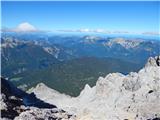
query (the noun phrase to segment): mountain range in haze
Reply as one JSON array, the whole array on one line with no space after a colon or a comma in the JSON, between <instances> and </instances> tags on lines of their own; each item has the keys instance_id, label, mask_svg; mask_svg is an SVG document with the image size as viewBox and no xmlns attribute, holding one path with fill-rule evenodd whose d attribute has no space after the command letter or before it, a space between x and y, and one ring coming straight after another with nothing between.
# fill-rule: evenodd
<instances>
[{"instance_id":1,"label":"mountain range in haze","mask_svg":"<svg viewBox=\"0 0 160 120\"><path fill-rule=\"evenodd\" d=\"M42 82L51 87L59 91L75 96L77 96L84 86L85 84L89 84L90 86L94 86L99 76L103 76L109 73L114 72L120 72L126 74L132 71L138 71L145 63L148 57L159 55L160 41L152 39L141 38L133 37L122 37L116 36L112 37L110 36L108 37L92 35L54 35L42 33L36 33L32 34L26 33L21 34L11 33L2 33L1 44L2 66L2 76L8 77L14 84L23 89L26 90L36 85L37 83Z\"/></svg>"}]
</instances>

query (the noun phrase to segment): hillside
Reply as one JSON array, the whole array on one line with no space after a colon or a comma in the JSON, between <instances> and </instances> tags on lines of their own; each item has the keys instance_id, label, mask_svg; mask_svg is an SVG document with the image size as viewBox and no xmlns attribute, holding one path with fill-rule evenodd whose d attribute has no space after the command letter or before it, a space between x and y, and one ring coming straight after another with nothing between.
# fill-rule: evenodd
<instances>
[{"instance_id":1,"label":"hillside","mask_svg":"<svg viewBox=\"0 0 160 120\"><path fill-rule=\"evenodd\" d=\"M135 38L117 37L103 37L91 35L79 36L81 35L73 36L56 35L41 33L33 33L35 34L27 33L20 34L14 33L3 33L2 35L1 42L2 76L6 77L21 89L26 90L37 85L37 83L42 82L52 88L65 93L69 94L76 97L87 83L91 86L94 86L99 76L103 76L109 73L114 72L118 72L126 74L132 71L138 71L145 63L149 56L153 57L159 54L160 42L153 39L139 38L133 37Z\"/></svg>"},{"instance_id":2,"label":"hillside","mask_svg":"<svg viewBox=\"0 0 160 120\"><path fill-rule=\"evenodd\" d=\"M26 89L30 88L36 85L40 82L44 83L50 87L59 91L73 96L77 96L86 84L89 84L90 86L94 86L99 76L104 76L109 73L114 72L120 72L125 74L130 72L139 70L142 67L138 64L136 64L131 62L123 61L118 59L108 58L101 58L89 57L85 57L83 58L75 59L68 61L63 62L59 64L51 65L53 66L42 70L30 71L15 75L14 78L20 78L22 79L18 80L11 79L13 83L17 85L17 86L24 85L26 86Z\"/></svg>"}]
</instances>

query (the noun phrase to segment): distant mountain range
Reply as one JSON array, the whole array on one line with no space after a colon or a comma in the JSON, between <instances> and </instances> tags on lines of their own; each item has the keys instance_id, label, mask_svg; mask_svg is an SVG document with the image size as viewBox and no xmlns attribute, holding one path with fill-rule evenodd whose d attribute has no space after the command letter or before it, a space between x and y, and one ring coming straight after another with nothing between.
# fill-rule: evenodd
<instances>
[{"instance_id":1,"label":"distant mountain range","mask_svg":"<svg viewBox=\"0 0 160 120\"><path fill-rule=\"evenodd\" d=\"M2 76L8 77L13 83L22 88L27 89L36 85L37 83L42 82L55 89L72 95L77 96L87 82L91 86L95 85L97 78L112 72L120 72L125 74L131 71L137 71L144 65L146 61L149 56L154 56L159 55L160 41L149 39L136 38L114 37L103 37L87 35L88 36L78 36L50 35L42 33L36 34L25 34L7 33L3 33L1 40L1 46L2 68Z\"/></svg>"}]
</instances>

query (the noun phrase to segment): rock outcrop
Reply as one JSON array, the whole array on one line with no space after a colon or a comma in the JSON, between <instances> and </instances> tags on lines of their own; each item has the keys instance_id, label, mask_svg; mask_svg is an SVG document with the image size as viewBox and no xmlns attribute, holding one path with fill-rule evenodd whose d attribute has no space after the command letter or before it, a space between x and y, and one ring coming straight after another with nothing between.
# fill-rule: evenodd
<instances>
[{"instance_id":1,"label":"rock outcrop","mask_svg":"<svg viewBox=\"0 0 160 120\"><path fill-rule=\"evenodd\" d=\"M59 109L55 106L51 104L45 102L35 97L34 93L29 94L15 87L12 83L7 80L3 78L1 78L1 89L0 100L1 108L0 106L1 114L0 118L3 120L43 120L74 120L75 118L76 117L72 115L61 109Z\"/></svg>"},{"instance_id":2,"label":"rock outcrop","mask_svg":"<svg viewBox=\"0 0 160 120\"><path fill-rule=\"evenodd\" d=\"M4 118L10 119L14 119L14 117L19 115L21 111L22 113L23 109L22 108L23 104L22 99L19 97L14 95L14 94L11 90L9 82L6 82L8 81L2 78L1 79L1 93L0 100L1 108L0 106L1 112L1 116L4 120ZM17 90L17 94L19 94L18 92Z\"/></svg>"},{"instance_id":3,"label":"rock outcrop","mask_svg":"<svg viewBox=\"0 0 160 120\"><path fill-rule=\"evenodd\" d=\"M104 78L100 77L97 82L95 86L91 88L90 86L86 85L84 90L80 94L78 97L72 97L62 94L53 90L49 88L43 84L38 85L37 87L32 90L38 98L40 98L45 101L49 103L54 104L58 107L72 114L76 114L76 119L81 120L160 120L160 71L159 60L156 60L160 57L156 57L154 58L150 58L144 68L143 68L137 73L132 71L129 75L124 75L120 73L113 73L109 74Z\"/></svg>"},{"instance_id":4,"label":"rock outcrop","mask_svg":"<svg viewBox=\"0 0 160 120\"><path fill-rule=\"evenodd\" d=\"M51 109L43 109L35 108L31 108L30 110L23 112L17 117L13 120L75 120L75 116L72 115L67 113L68 112L66 112L62 110L57 108Z\"/></svg>"},{"instance_id":5,"label":"rock outcrop","mask_svg":"<svg viewBox=\"0 0 160 120\"><path fill-rule=\"evenodd\" d=\"M1 106L1 114L2 120L56 120L160 120L160 75L159 56L154 58L150 58L144 68L143 68L137 73L132 71L129 75L124 75L120 73L112 73L108 74L105 78L101 77L97 80L96 86L92 87L88 85L81 91L80 95L76 97L72 97L61 93L48 87L42 83L38 84L35 88L33 88L29 91L32 93L26 93L20 90L15 87L8 81L2 78L1 79L1 100L0 98Z\"/></svg>"}]
</instances>

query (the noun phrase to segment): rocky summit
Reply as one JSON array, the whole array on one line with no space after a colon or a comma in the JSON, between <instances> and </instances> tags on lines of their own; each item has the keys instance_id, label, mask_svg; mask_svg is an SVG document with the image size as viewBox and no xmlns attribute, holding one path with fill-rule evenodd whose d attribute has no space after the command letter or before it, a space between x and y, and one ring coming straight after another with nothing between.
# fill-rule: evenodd
<instances>
[{"instance_id":1,"label":"rocky summit","mask_svg":"<svg viewBox=\"0 0 160 120\"><path fill-rule=\"evenodd\" d=\"M151 58L151 57L143 68L138 72L132 72L127 75L124 75L120 73L112 73L108 74L105 78L101 77L97 80L96 86L92 87L86 84L84 88L81 92L80 95L76 97L72 97L68 95L59 92L48 87L44 83L39 83L36 87L31 89L26 93L16 88L8 81L2 78L1 80L2 84L1 103L1 116L3 120L39 120L160 120L160 57Z\"/></svg>"},{"instance_id":2,"label":"rocky summit","mask_svg":"<svg viewBox=\"0 0 160 120\"><path fill-rule=\"evenodd\" d=\"M154 58L149 58L144 68L143 68L138 72L132 72L127 75L124 75L120 73L112 73L108 74L105 78L101 77L97 80L96 86L92 87L88 85L85 86L84 90L81 91L80 95L76 97L72 97L58 92L48 87L42 83L38 84L36 87L31 90L37 97L51 104L53 104L62 109L68 112L68 113L76 115L76 120L160 120L160 75L159 56Z\"/></svg>"}]
</instances>

